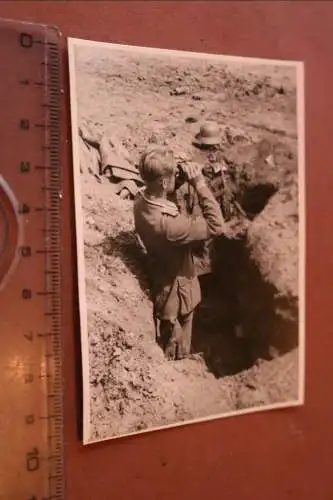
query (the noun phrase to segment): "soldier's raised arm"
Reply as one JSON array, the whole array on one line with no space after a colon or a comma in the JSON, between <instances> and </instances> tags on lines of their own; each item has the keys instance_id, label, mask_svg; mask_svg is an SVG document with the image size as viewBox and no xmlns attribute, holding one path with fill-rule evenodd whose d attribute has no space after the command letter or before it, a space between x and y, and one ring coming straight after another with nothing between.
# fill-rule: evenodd
<instances>
[{"instance_id":1,"label":"soldier's raised arm","mask_svg":"<svg viewBox=\"0 0 333 500\"><path fill-rule=\"evenodd\" d=\"M209 188L206 184L200 167L194 164L190 164L183 167L189 181L195 189L198 196L198 200L203 216L194 219L181 214L173 218L166 217L163 221L165 234L167 241L176 245L182 245L197 241L203 241L215 236L222 234L224 229L224 221L220 207Z\"/></svg>"}]
</instances>

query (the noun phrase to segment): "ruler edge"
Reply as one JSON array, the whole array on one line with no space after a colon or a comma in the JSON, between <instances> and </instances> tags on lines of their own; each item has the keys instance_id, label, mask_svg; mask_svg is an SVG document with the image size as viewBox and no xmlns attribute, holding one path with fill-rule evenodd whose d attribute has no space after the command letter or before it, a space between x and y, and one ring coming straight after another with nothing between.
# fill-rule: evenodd
<instances>
[{"instance_id":1,"label":"ruler edge","mask_svg":"<svg viewBox=\"0 0 333 500\"><path fill-rule=\"evenodd\" d=\"M60 29L55 25L21 20L9 18L0 17L0 27L9 31L16 31L19 29L27 29L31 28L33 32L42 34L46 40L50 39L55 43L57 51L58 88L59 96L58 108L57 110L59 121L59 137L58 142L59 162L57 169L59 172L59 188L61 193L64 184L63 179L63 161L66 165L65 157L65 150L68 140L66 110L67 112L66 98L67 96L66 85L65 59L64 54L67 48L65 43L65 39ZM64 246L62 238L63 230L63 207L62 200L59 198L59 214L60 218L59 222L60 242L58 249L60 255L59 283L58 287L61 293L60 300L60 312L59 316L60 324L60 333L58 337L59 347L57 350L59 357L55 364L53 382L58 383L61 388L58 398L61 404L60 409L61 431L59 431L59 436L61 440L61 447L57 454L60 461L61 473L61 492L58 493L59 485L56 485L57 492L56 494L59 500L65 500L67 487L66 474L66 455L65 451L66 447L65 426L65 406L66 378L64 374L64 365L65 355L63 347L63 330L64 319L62 303L62 293L64 289L63 276L63 266ZM43 58L48 57L48 47L45 46L43 52ZM52 70L48 69L47 76L52 75ZM47 97L50 98L50 92Z\"/></svg>"},{"instance_id":2,"label":"ruler edge","mask_svg":"<svg viewBox=\"0 0 333 500\"><path fill-rule=\"evenodd\" d=\"M3 24L14 25L12 26L18 25L22 26L42 29L46 32L52 31L57 33L58 35L59 40L64 40L64 37L61 31L57 25L42 23L30 21L25 21L12 18L0 17L0 25Z\"/></svg>"},{"instance_id":3,"label":"ruler edge","mask_svg":"<svg viewBox=\"0 0 333 500\"><path fill-rule=\"evenodd\" d=\"M63 226L64 214L63 202L61 197L58 202L60 220L59 221L60 243L58 248L60 255L59 283L60 301L60 331L58 340L59 344L58 377L54 377L55 381L59 383L61 390L59 397L61 405L61 413L60 417L61 423L61 431L60 435L61 441L61 447L59 454L61 469L61 498L65 500L67 487L66 466L65 402L66 384L66 378L64 373L65 359L65 354L63 346L64 318L63 304L64 282L63 278L64 272L64 247L63 238L64 230ZM68 142L67 120L66 85L65 58L66 46L65 39L61 31L56 25L52 25L40 23L26 23L37 28L43 30L46 37L50 36L55 39L58 55L58 86L59 98L58 107L59 129L58 149L59 151L59 163L57 169L59 173L59 177L58 186L61 194L63 193L64 179L64 168L66 149ZM47 51L45 47L44 56Z\"/></svg>"}]
</instances>

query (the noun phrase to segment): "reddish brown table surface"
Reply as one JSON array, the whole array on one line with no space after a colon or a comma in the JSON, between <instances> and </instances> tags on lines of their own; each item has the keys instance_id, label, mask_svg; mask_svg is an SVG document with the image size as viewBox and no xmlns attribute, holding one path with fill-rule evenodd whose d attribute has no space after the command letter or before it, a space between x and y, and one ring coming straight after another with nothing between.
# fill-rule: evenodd
<instances>
[{"instance_id":1,"label":"reddish brown table surface","mask_svg":"<svg viewBox=\"0 0 333 500\"><path fill-rule=\"evenodd\" d=\"M147 434L137 437L83 447L78 434L80 378L78 343L75 280L72 270L75 258L71 220L73 216L71 163L69 150L66 166L64 197L68 216L65 231L66 287L68 291L65 308L66 319L63 334L64 339L66 392L65 403L67 455L66 466L68 500L197 500L207 498L222 498L230 500L333 500L333 362L333 338L331 316L333 301L331 286L333 274L333 212L331 200L333 181L333 2L185 2L70 2L27 2L0 2L0 17L47 23L58 26L65 37L76 37L95 40L248 56L304 60L306 75L307 236L307 360L306 405L301 408L256 414Z\"/></svg>"}]
</instances>

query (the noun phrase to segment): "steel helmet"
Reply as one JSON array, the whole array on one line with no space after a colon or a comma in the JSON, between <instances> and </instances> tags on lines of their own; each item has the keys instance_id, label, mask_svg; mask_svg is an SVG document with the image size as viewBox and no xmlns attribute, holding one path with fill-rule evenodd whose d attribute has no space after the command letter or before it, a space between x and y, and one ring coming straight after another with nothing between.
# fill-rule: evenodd
<instances>
[{"instance_id":1,"label":"steel helmet","mask_svg":"<svg viewBox=\"0 0 333 500\"><path fill-rule=\"evenodd\" d=\"M218 125L214 122L205 122L200 128L199 133L195 137L194 143L197 145L216 145L220 144L221 140L220 131Z\"/></svg>"}]
</instances>

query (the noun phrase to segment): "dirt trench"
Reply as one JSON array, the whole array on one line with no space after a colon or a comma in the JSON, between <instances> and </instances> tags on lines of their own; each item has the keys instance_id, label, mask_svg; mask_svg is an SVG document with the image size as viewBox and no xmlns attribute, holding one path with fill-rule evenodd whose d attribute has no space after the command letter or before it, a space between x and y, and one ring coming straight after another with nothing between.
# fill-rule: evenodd
<instances>
[{"instance_id":1,"label":"dirt trench","mask_svg":"<svg viewBox=\"0 0 333 500\"><path fill-rule=\"evenodd\" d=\"M263 276L260 267L253 257L252 250L247 231L231 235L222 236L214 241L210 251L211 272L200 276L202 300L195 313L192 342L192 352L201 354L209 371L218 378L238 374L252 367L261 360L269 360L292 351L298 344L298 303L297 298L280 293L277 287ZM150 300L149 289L149 277L144 256L139 248L133 232L122 232L112 242L112 246L120 248L132 272L137 275L142 288ZM255 202L251 204L252 221L264 213L267 205L275 204L274 196L279 191L269 183L265 182L261 184L249 184L247 191L243 189L243 200L252 198L253 192L256 192ZM266 226L263 231L270 230Z\"/></svg>"},{"instance_id":2,"label":"dirt trench","mask_svg":"<svg viewBox=\"0 0 333 500\"><path fill-rule=\"evenodd\" d=\"M192 352L201 354L208 370L218 378L238 374L254 366L260 360L269 360L293 350L298 345L298 299L284 291L277 279L279 271L270 276L264 274L261 267L262 255L256 256L256 248L261 244L262 236L269 231L272 236L272 244L267 246L266 252L269 260L275 256L271 252L279 237L273 225L265 219L266 210L275 211L279 225L289 228L290 222L281 209L287 200L281 200L281 187L275 178L275 167L271 168L253 161L253 148L243 150L237 145L225 159L231 171L238 172L234 182L234 196L248 216L245 224L244 217L235 216L228 227L227 234L215 240L210 250L209 265L211 272L200 276L200 281L202 292L202 301L196 311L192 341ZM116 251L120 251L131 273L136 276L150 301L150 285L144 256L139 248L133 231L121 231L116 237L108 237L107 246ZM265 220L253 242L249 237L249 227L258 225L260 218ZM286 146L280 161L285 164L287 158L294 158ZM286 269L284 275L288 274L290 269Z\"/></svg>"}]
</instances>

